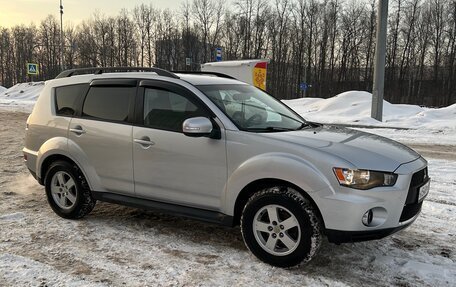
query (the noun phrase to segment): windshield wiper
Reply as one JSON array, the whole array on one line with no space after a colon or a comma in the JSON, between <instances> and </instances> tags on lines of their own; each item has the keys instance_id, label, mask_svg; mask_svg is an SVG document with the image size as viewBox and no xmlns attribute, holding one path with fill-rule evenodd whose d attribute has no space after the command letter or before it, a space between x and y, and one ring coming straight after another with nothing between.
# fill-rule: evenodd
<instances>
[{"instance_id":1,"label":"windshield wiper","mask_svg":"<svg viewBox=\"0 0 456 287\"><path fill-rule=\"evenodd\" d=\"M296 129L281 127L267 126L269 127L255 128L245 128L244 130L248 131L265 132L278 132L289 131L293 131Z\"/></svg>"},{"instance_id":2,"label":"windshield wiper","mask_svg":"<svg viewBox=\"0 0 456 287\"><path fill-rule=\"evenodd\" d=\"M312 127L312 125L311 124L307 122L303 122L299 128L296 130L301 130L307 127Z\"/></svg>"}]
</instances>

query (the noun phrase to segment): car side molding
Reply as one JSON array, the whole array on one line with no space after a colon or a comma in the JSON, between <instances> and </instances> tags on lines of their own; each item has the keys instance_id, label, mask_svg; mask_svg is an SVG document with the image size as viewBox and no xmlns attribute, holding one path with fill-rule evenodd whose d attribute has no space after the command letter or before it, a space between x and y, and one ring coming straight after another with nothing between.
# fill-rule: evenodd
<instances>
[{"instance_id":1,"label":"car side molding","mask_svg":"<svg viewBox=\"0 0 456 287\"><path fill-rule=\"evenodd\" d=\"M225 226L233 227L233 217L222 213L203 209L190 207L168 203L145 199L122 195L113 193L92 191L92 195L95 199L106 202L128 206L138 208L155 211L171 215L175 215L187 218L200 220Z\"/></svg>"}]
</instances>

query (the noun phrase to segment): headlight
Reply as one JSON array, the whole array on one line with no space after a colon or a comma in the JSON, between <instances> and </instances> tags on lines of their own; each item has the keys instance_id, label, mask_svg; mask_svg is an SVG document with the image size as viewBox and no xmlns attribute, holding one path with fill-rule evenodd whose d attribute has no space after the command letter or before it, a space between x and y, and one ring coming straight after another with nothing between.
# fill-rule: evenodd
<instances>
[{"instance_id":1,"label":"headlight","mask_svg":"<svg viewBox=\"0 0 456 287\"><path fill-rule=\"evenodd\" d=\"M385 172L365 170L357 170L342 168L332 168L340 185L349 187L357 189L367 190L375 187L388 186L393 186L396 182L397 178L397 174Z\"/></svg>"}]
</instances>

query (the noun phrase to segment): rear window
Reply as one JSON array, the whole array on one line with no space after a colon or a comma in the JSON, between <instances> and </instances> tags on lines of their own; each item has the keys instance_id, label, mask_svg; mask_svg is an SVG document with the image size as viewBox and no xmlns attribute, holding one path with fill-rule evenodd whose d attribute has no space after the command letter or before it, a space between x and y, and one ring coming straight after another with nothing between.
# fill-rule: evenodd
<instances>
[{"instance_id":1,"label":"rear window","mask_svg":"<svg viewBox=\"0 0 456 287\"><path fill-rule=\"evenodd\" d=\"M90 88L84 103L82 116L104 120L113 121L127 121L129 112L130 103L136 92L136 87L115 87L95 86Z\"/></svg>"},{"instance_id":2,"label":"rear window","mask_svg":"<svg viewBox=\"0 0 456 287\"><path fill-rule=\"evenodd\" d=\"M56 96L55 98L56 110L56 114L62 116L74 116L76 109L76 103L79 96L83 96L86 92L89 84L78 84L76 85L57 87L55 92Z\"/></svg>"}]
</instances>

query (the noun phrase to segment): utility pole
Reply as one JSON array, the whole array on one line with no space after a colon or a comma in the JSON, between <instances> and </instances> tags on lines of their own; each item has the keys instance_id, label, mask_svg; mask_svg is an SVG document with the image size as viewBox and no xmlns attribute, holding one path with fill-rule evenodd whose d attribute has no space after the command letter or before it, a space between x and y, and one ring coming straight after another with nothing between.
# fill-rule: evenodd
<instances>
[{"instance_id":1,"label":"utility pole","mask_svg":"<svg viewBox=\"0 0 456 287\"><path fill-rule=\"evenodd\" d=\"M376 35L375 65L374 72L374 77L372 98L371 117L379 121L382 121L383 107L384 82L385 74L385 67L386 45L387 26L388 6L388 0L378 0L377 22Z\"/></svg>"},{"instance_id":2,"label":"utility pole","mask_svg":"<svg viewBox=\"0 0 456 287\"><path fill-rule=\"evenodd\" d=\"M60 42L61 48L60 53L61 71L65 70L64 69L64 49L63 30L63 7L62 0L60 0Z\"/></svg>"}]
</instances>

